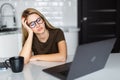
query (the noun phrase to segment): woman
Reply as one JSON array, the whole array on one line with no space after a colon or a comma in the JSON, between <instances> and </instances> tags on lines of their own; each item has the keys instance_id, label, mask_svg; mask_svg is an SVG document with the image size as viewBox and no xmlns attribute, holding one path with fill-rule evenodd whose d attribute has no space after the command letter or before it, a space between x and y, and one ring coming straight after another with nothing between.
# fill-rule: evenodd
<instances>
[{"instance_id":1,"label":"woman","mask_svg":"<svg viewBox=\"0 0 120 80\"><path fill-rule=\"evenodd\" d=\"M25 59L24 63L26 64L27 63L30 61L42 60L45 61L66 61L67 53L67 48L65 38L63 33L61 29L57 28L54 28L46 19L40 12L35 9L31 8L29 8L25 10L24 11L22 15L22 28L23 38L23 42L22 46L23 45L22 49L20 53L20 56L23 56Z\"/></svg>"}]
</instances>

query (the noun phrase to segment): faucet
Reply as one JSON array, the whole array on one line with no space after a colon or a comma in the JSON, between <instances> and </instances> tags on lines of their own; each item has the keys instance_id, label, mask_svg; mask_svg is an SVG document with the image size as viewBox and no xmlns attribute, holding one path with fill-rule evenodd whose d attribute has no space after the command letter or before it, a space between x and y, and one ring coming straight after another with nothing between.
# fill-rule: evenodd
<instances>
[{"instance_id":1,"label":"faucet","mask_svg":"<svg viewBox=\"0 0 120 80\"><path fill-rule=\"evenodd\" d=\"M5 17L4 16L3 10L5 9L3 9L5 5L6 6L10 6L12 8L13 16L13 20L14 24L12 25L16 26L16 22L15 11L16 13L14 6L12 4L8 3L5 3L1 5L0 10L0 22L2 26L1 25L1 29L3 27L7 27L7 25L3 25L3 21L1 20L4 20Z\"/></svg>"}]
</instances>

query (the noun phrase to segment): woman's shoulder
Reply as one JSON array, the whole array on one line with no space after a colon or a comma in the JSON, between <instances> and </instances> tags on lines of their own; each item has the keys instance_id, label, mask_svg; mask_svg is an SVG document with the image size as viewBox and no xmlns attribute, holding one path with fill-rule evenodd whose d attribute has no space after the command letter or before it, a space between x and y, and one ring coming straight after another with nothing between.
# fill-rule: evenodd
<instances>
[{"instance_id":1,"label":"woman's shoulder","mask_svg":"<svg viewBox=\"0 0 120 80\"><path fill-rule=\"evenodd\" d=\"M57 33L58 32L63 32L62 29L58 28L53 29L50 31L55 32Z\"/></svg>"},{"instance_id":2,"label":"woman's shoulder","mask_svg":"<svg viewBox=\"0 0 120 80\"><path fill-rule=\"evenodd\" d=\"M60 36L64 35L64 34L62 30L63 29L57 28L50 30L50 35L59 37Z\"/></svg>"}]
</instances>

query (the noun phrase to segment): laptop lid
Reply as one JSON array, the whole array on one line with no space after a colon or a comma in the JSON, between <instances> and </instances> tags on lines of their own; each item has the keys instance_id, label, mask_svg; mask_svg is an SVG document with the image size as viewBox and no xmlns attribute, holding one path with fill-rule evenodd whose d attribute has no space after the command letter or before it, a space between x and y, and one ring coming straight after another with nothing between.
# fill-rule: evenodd
<instances>
[{"instance_id":1,"label":"laptop lid","mask_svg":"<svg viewBox=\"0 0 120 80\"><path fill-rule=\"evenodd\" d=\"M70 70L68 74L67 80L72 80L79 77L86 75L92 72L94 72L103 68L104 68L105 65L109 56L109 54L110 54L115 41L115 37L114 39L105 40L97 42L95 42L79 46L76 52L74 59L70 68Z\"/></svg>"},{"instance_id":2,"label":"laptop lid","mask_svg":"<svg viewBox=\"0 0 120 80\"><path fill-rule=\"evenodd\" d=\"M52 75L61 79L62 80L74 80L74 79L88 74L94 72L103 68L104 68L106 62L111 51L113 46L116 39L114 37L113 39L105 40L97 42L90 43L78 46L77 50L72 63L68 63L61 65L56 66L48 68L43 70L44 71ZM66 73L68 73L67 76L64 76L63 74L69 67L69 72Z\"/></svg>"}]
</instances>

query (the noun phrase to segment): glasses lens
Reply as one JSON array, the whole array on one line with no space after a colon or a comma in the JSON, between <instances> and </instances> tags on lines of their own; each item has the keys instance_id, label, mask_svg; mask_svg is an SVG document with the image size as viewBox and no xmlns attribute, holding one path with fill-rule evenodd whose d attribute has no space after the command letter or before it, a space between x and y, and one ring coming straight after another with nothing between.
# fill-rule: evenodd
<instances>
[{"instance_id":1,"label":"glasses lens","mask_svg":"<svg viewBox=\"0 0 120 80\"><path fill-rule=\"evenodd\" d=\"M39 18L35 21L39 24L41 24L42 23L41 18Z\"/></svg>"},{"instance_id":2,"label":"glasses lens","mask_svg":"<svg viewBox=\"0 0 120 80\"><path fill-rule=\"evenodd\" d=\"M32 28L36 27L35 26L35 22L32 22L28 25Z\"/></svg>"}]
</instances>

